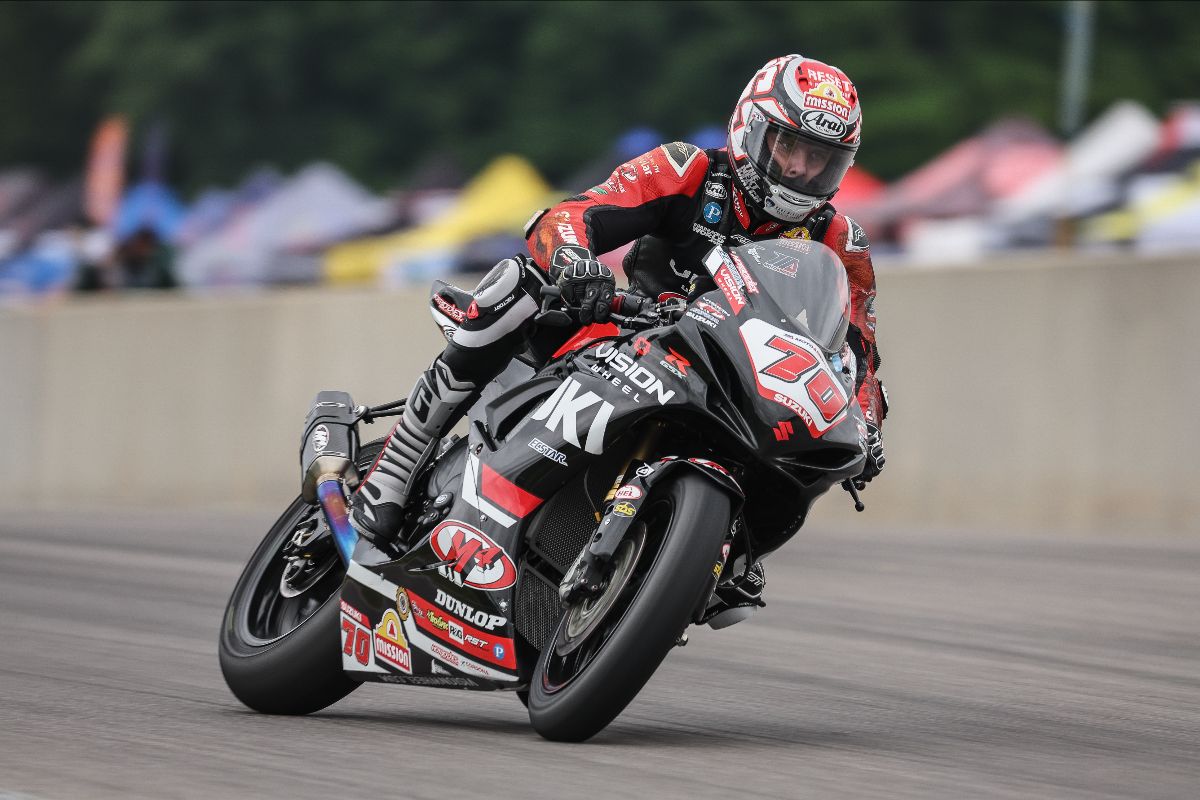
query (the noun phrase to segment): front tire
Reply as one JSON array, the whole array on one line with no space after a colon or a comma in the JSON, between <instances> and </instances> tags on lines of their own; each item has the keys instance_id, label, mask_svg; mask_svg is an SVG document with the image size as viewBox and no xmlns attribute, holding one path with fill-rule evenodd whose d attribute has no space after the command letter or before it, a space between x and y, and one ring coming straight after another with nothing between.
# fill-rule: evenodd
<instances>
[{"instance_id":1,"label":"front tire","mask_svg":"<svg viewBox=\"0 0 1200 800\"><path fill-rule=\"evenodd\" d=\"M346 570L333 547L328 554L337 563L327 564L327 571L295 597L280 592L280 580L284 572L283 549L298 528L315 523L325 526L322 511L297 498L276 522L252 556L234 588L225 612L219 640L219 662L229 690L246 706L261 713L295 715L312 713L335 703L360 685L342 671L339 591ZM369 468L383 443L377 442L362 448L357 459L360 471Z\"/></svg>"},{"instance_id":2,"label":"front tire","mask_svg":"<svg viewBox=\"0 0 1200 800\"><path fill-rule=\"evenodd\" d=\"M711 582L712 570L729 528L731 508L729 497L706 478L688 471L651 495L640 511L637 520L645 525L645 537L630 573L604 618L586 633L583 643L573 643L565 655L559 652L568 635L568 613L544 649L530 683L528 709L532 725L541 736L554 741L584 741L602 730L631 702L659 666L689 623Z\"/></svg>"}]
</instances>

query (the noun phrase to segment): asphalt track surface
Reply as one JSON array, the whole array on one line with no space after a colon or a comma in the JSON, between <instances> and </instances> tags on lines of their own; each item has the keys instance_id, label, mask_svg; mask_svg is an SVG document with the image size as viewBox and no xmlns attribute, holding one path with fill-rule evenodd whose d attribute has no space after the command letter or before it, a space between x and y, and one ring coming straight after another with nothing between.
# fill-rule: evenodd
<instances>
[{"instance_id":1,"label":"asphalt track surface","mask_svg":"<svg viewBox=\"0 0 1200 800\"><path fill-rule=\"evenodd\" d=\"M268 717L244 710L225 689L215 655L219 619L234 578L269 520L264 514L6 514L0 524L0 798L174 797L403 798L725 797L748 798L1197 798L1200 787L1200 541L1146 537L1019 537L978 532L850 534L809 530L768 563L768 607L750 621L724 631L694 630L689 646L675 651L636 701L600 736L584 745L550 744L533 734L519 701L511 695L368 685L325 712L305 718Z\"/></svg>"}]
</instances>

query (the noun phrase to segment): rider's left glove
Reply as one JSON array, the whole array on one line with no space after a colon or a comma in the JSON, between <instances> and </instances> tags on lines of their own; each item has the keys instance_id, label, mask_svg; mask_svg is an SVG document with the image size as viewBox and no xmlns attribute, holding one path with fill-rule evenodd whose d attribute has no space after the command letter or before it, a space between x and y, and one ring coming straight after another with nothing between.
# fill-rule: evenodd
<instances>
[{"instance_id":1,"label":"rider's left glove","mask_svg":"<svg viewBox=\"0 0 1200 800\"><path fill-rule=\"evenodd\" d=\"M881 472L885 464L885 460L881 430L876 424L866 423L867 433L866 444L867 450L866 459L862 473L854 479L855 487L860 490L864 489L867 483L869 482Z\"/></svg>"},{"instance_id":2,"label":"rider's left glove","mask_svg":"<svg viewBox=\"0 0 1200 800\"><path fill-rule=\"evenodd\" d=\"M556 282L561 291L563 300L569 305L577 308L580 323L584 325L607 322L610 318L615 289L615 278L611 270L601 262L591 259L581 259L562 268Z\"/></svg>"}]
</instances>

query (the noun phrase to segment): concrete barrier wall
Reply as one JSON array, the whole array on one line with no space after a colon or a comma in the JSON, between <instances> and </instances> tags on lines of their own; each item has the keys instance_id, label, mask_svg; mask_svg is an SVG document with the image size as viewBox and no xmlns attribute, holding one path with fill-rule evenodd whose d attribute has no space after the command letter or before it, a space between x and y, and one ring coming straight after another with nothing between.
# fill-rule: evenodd
<instances>
[{"instance_id":1,"label":"concrete barrier wall","mask_svg":"<svg viewBox=\"0 0 1200 800\"><path fill-rule=\"evenodd\" d=\"M1200 531L1197 403L1200 273L1192 259L1125 262L1120 260L996 265L959 270L910 271L880 275L879 335L893 411L885 427L888 468L866 495L868 512L855 516L843 496L824 499L815 516L819 522L1071 530ZM231 297L146 297L73 301L53 307L0 309L0 506L45 508L127 503L142 506L286 503L298 486L297 448L302 417L319 388L348 389L358 401L377 403L401 397L442 342L419 292L399 293L315 289Z\"/></svg>"}]
</instances>

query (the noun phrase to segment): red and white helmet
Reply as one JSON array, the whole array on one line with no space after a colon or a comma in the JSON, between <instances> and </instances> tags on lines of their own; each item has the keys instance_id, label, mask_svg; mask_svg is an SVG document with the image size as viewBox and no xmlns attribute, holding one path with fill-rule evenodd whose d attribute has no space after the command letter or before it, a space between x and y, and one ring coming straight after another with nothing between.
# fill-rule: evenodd
<instances>
[{"instance_id":1,"label":"red and white helmet","mask_svg":"<svg viewBox=\"0 0 1200 800\"><path fill-rule=\"evenodd\" d=\"M794 54L771 59L748 83L729 122L728 149L737 184L746 197L770 216L785 222L799 222L834 195L854 158L861 139L861 111L856 87L839 68Z\"/></svg>"}]
</instances>

